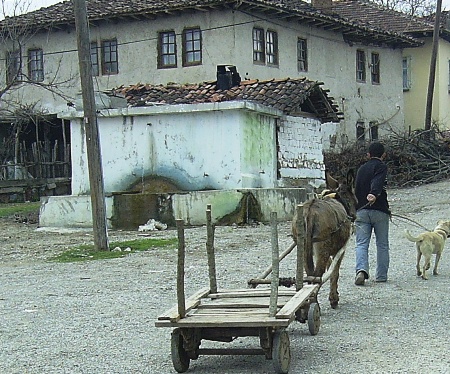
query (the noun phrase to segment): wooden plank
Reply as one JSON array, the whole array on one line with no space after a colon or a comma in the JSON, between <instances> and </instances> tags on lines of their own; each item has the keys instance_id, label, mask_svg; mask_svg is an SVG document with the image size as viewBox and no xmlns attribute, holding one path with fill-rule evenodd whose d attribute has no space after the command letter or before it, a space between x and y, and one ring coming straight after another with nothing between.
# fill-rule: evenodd
<instances>
[{"instance_id":1,"label":"wooden plank","mask_svg":"<svg viewBox=\"0 0 450 374\"><path fill-rule=\"evenodd\" d=\"M278 302L279 280L279 272L280 268L279 263L279 248L278 239L277 220L277 216L276 212L270 212L271 235L272 261L271 291L269 310L269 315L273 318L277 312Z\"/></svg>"},{"instance_id":2,"label":"wooden plank","mask_svg":"<svg viewBox=\"0 0 450 374\"><path fill-rule=\"evenodd\" d=\"M269 296L265 297L255 297L231 298L225 299L203 300L201 304L197 306L200 308L218 308L216 307L225 308L235 308L242 307L240 308L257 307L269 307L270 301L270 297ZM278 301L278 306L281 307L290 300L292 296L281 296Z\"/></svg>"},{"instance_id":3,"label":"wooden plank","mask_svg":"<svg viewBox=\"0 0 450 374\"><path fill-rule=\"evenodd\" d=\"M289 325L290 321L286 319L277 319L273 317L257 315L257 316L226 315L222 316L210 316L195 315L191 316L188 316L176 322L172 322L169 320L159 320L155 322L155 327L190 327L199 328L208 327L213 328L228 327L232 328L241 327L259 328L264 327L286 327Z\"/></svg>"},{"instance_id":4,"label":"wooden plank","mask_svg":"<svg viewBox=\"0 0 450 374\"><path fill-rule=\"evenodd\" d=\"M318 291L320 285L304 285L296 294L296 295L289 300L276 315L275 317L281 319L291 319L295 313L309 298L311 294Z\"/></svg>"},{"instance_id":5,"label":"wooden plank","mask_svg":"<svg viewBox=\"0 0 450 374\"><path fill-rule=\"evenodd\" d=\"M206 287L201 289L188 298L186 300L185 304L186 312L196 307L200 304L200 299L207 296L210 292L209 288ZM179 320L180 316L178 312L178 305L171 308L164 313L158 317L158 320L169 320L175 322Z\"/></svg>"},{"instance_id":6,"label":"wooden plank","mask_svg":"<svg viewBox=\"0 0 450 374\"><path fill-rule=\"evenodd\" d=\"M206 245L208 261L208 265L210 285L210 291L216 293L217 291L217 282L216 269L215 256L214 239L215 225L212 224L212 219L211 204L208 204L206 213L207 221L207 238Z\"/></svg>"},{"instance_id":7,"label":"wooden plank","mask_svg":"<svg viewBox=\"0 0 450 374\"><path fill-rule=\"evenodd\" d=\"M184 280L185 270L184 266L185 262L185 248L184 225L184 221L181 219L177 219L176 223L178 238L178 245L177 268L177 294L178 314L180 318L184 318L186 314L186 302L184 284Z\"/></svg>"},{"instance_id":8,"label":"wooden plank","mask_svg":"<svg viewBox=\"0 0 450 374\"><path fill-rule=\"evenodd\" d=\"M249 315L268 315L269 313L267 308L213 308L215 309L209 308L203 308L199 307L194 309L189 312L189 316L196 315L212 315L210 316L219 315L244 315L242 316Z\"/></svg>"},{"instance_id":9,"label":"wooden plank","mask_svg":"<svg viewBox=\"0 0 450 374\"><path fill-rule=\"evenodd\" d=\"M296 290L299 291L303 287L304 281L303 277L304 275L304 255L305 225L303 219L303 204L298 204L296 208L297 219L296 226L296 231L297 231L295 240L297 244L297 253L296 276Z\"/></svg>"},{"instance_id":10,"label":"wooden plank","mask_svg":"<svg viewBox=\"0 0 450 374\"><path fill-rule=\"evenodd\" d=\"M271 289L267 288L265 289L251 289L233 290L225 292L212 293L208 296L212 299L223 298L230 298L253 297L257 297L270 296ZM295 289L280 288L278 294L280 296L292 296L296 293Z\"/></svg>"},{"instance_id":11,"label":"wooden plank","mask_svg":"<svg viewBox=\"0 0 450 374\"><path fill-rule=\"evenodd\" d=\"M322 284L326 283L329 279L331 275L334 270L339 259L344 255L346 248L346 246L344 246L344 247L340 249L336 255L335 255L331 264L327 271L322 276Z\"/></svg>"},{"instance_id":12,"label":"wooden plank","mask_svg":"<svg viewBox=\"0 0 450 374\"><path fill-rule=\"evenodd\" d=\"M288 249L287 249L281 254L279 258L279 262L281 262L288 254L292 252L296 245L295 243L292 243ZM272 265L271 265L257 278L264 279L272 272Z\"/></svg>"}]
</instances>

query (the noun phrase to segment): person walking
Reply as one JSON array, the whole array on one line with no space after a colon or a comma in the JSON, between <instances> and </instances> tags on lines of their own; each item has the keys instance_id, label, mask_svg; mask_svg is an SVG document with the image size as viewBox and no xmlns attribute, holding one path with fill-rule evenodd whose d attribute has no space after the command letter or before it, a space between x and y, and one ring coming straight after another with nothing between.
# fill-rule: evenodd
<instances>
[{"instance_id":1,"label":"person walking","mask_svg":"<svg viewBox=\"0 0 450 374\"><path fill-rule=\"evenodd\" d=\"M375 282L386 282L388 278L389 260L389 222L391 214L388 201L386 189L387 166L384 162L386 155L385 148L383 144L379 142L374 142L369 145L368 154L369 160L358 169L355 182L355 194L358 201L356 218L355 222L356 232L356 271L355 284L359 286L364 285L366 279L369 279L369 246L373 230L375 235L377 254L377 261L375 277Z\"/></svg>"}]
</instances>

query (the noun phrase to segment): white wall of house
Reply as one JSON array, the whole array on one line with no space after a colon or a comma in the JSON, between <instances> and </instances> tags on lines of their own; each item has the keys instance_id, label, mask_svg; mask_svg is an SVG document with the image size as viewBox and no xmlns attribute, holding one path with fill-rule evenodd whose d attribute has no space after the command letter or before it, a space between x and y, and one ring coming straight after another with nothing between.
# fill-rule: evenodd
<instances>
[{"instance_id":1,"label":"white wall of house","mask_svg":"<svg viewBox=\"0 0 450 374\"><path fill-rule=\"evenodd\" d=\"M322 81L330 91L346 117L338 129L343 135L336 141L340 143L355 139L356 122L362 122L367 126L372 121L386 124L379 129L382 136L385 127L403 127L403 105L401 59L401 50L345 44L340 34L281 20L273 21L231 10L226 11L197 12L186 17L169 16L145 21L106 23L90 28L91 40L95 40L100 44L101 40L116 38L119 44L119 74L94 77L95 89L104 90L123 85L139 83L163 84L168 82L191 83L216 79L216 65L231 64L236 66L243 79L264 79L306 76L310 79ZM45 71L46 83L51 79L58 81L70 79L59 87L67 97L63 99L39 88L27 86L25 90L14 90L9 97L22 102L35 102L46 111L55 113L67 110L66 101L73 101L80 90L78 75L78 59L76 51L76 36L74 28L70 30L36 34L23 48L40 47L45 51ZM278 34L279 65L273 66L254 64L252 58L252 27L275 30ZM181 49L181 32L186 27L198 27L202 28L203 64L198 66L182 67ZM157 69L157 41L158 31L174 30L177 34L178 68ZM381 62L381 85L370 84L370 70L368 66L367 83L356 83L356 52L358 48L365 50L369 62L371 52L379 52ZM307 39L309 67L308 72L299 72L297 66L297 41L299 37Z\"/></svg>"},{"instance_id":2,"label":"white wall of house","mask_svg":"<svg viewBox=\"0 0 450 374\"><path fill-rule=\"evenodd\" d=\"M150 175L166 177L175 182L182 190L223 190L245 188L265 188L284 187L286 179L306 181L314 186L322 184L324 175L320 123L317 119L306 117L285 117L280 111L247 102L226 102L211 104L179 105L133 108L103 111L98 118L105 192L109 193L129 190L130 186ZM62 117L71 120L72 158L72 195L87 195L90 189L85 134L80 112L66 112ZM282 167L277 170L278 160Z\"/></svg>"},{"instance_id":3,"label":"white wall of house","mask_svg":"<svg viewBox=\"0 0 450 374\"><path fill-rule=\"evenodd\" d=\"M152 174L169 178L183 189L198 190L188 194L175 194L172 198L175 217L183 219L190 225L205 224L205 204L212 204L214 208L214 220L234 211L238 206L245 192L251 191L259 202L263 219L268 220L271 212L277 212L279 220L292 219L296 205L306 200L308 191L303 188L286 188L285 180L302 181L317 186L323 183L323 163L320 121L307 115L294 117L284 116L282 112L249 102L227 102L190 105L174 105L106 110L100 113L98 120L105 189L106 194L124 191L135 182ZM81 112L73 110L60 115L71 122L73 176L71 196L56 196L43 199L40 212L40 226L61 227L92 227L87 152ZM108 227L111 227L114 195L106 197ZM281 167L278 171L277 157Z\"/></svg>"}]
</instances>

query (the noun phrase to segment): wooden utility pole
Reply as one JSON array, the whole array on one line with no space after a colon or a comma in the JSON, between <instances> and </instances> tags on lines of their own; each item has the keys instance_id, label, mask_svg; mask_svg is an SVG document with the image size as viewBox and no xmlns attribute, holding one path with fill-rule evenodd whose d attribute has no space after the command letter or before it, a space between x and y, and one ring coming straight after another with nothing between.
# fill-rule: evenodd
<instances>
[{"instance_id":1,"label":"wooden utility pole","mask_svg":"<svg viewBox=\"0 0 450 374\"><path fill-rule=\"evenodd\" d=\"M439 40L440 22L441 14L442 0L437 0L435 19L433 38L432 52L430 66L429 82L428 86L427 101L426 105L425 126L425 130L428 131L426 135L429 140L430 132L431 129L433 100L435 80L436 70L436 64L438 49Z\"/></svg>"},{"instance_id":2,"label":"wooden utility pole","mask_svg":"<svg viewBox=\"0 0 450 374\"><path fill-rule=\"evenodd\" d=\"M93 225L94 241L97 250L109 250L109 246L107 234L106 213L106 209L104 193L104 187L98 126L94 93L94 88L92 78L92 70L90 52L90 39L88 22L86 4L85 0L73 0L78 50L79 64L82 92L84 116L83 118L84 122L86 138L90 187Z\"/></svg>"}]
</instances>

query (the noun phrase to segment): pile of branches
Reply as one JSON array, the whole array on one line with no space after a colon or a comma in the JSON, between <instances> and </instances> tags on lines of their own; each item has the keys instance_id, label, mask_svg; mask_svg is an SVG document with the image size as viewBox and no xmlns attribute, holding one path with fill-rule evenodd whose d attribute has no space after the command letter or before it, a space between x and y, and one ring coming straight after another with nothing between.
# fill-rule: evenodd
<instances>
[{"instance_id":1,"label":"pile of branches","mask_svg":"<svg viewBox=\"0 0 450 374\"><path fill-rule=\"evenodd\" d=\"M416 131L407 135L400 135L394 134L387 139L380 140L385 145L387 152L387 156L385 160L388 167L388 183L389 187L407 187L436 182L450 178L450 140L441 134L437 136L421 131ZM368 142L358 142L347 147L338 153L334 152L325 152L324 157L325 165L326 169L330 171L332 175L341 175L350 169L357 170L367 159Z\"/></svg>"}]
</instances>

